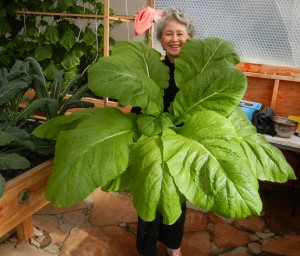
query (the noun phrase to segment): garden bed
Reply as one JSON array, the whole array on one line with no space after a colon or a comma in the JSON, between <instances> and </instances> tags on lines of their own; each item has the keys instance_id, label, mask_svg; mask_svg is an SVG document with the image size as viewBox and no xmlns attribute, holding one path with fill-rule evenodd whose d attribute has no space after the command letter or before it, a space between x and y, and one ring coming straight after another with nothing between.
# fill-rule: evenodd
<instances>
[{"instance_id":1,"label":"garden bed","mask_svg":"<svg viewBox=\"0 0 300 256\"><path fill-rule=\"evenodd\" d=\"M4 236L7 233L16 228L19 241L27 241L33 234L32 215L49 203L45 198L45 191L48 178L53 164L53 160L48 160L8 181L4 194L0 199L0 237Z\"/></svg>"}]
</instances>

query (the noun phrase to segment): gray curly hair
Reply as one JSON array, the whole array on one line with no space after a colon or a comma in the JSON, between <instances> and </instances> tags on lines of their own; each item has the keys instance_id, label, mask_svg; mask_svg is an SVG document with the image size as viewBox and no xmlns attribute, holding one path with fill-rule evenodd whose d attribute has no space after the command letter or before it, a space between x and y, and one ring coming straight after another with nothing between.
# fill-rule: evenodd
<instances>
[{"instance_id":1,"label":"gray curly hair","mask_svg":"<svg viewBox=\"0 0 300 256\"><path fill-rule=\"evenodd\" d=\"M188 33L191 38L194 38L196 31L194 23L190 16L184 11L179 9L176 9L172 7L171 7L164 9L162 14L162 18L158 20L155 22L156 26L156 37L158 41L160 41L163 33L163 31L168 23L172 20L177 20L187 27L187 31Z\"/></svg>"}]
</instances>

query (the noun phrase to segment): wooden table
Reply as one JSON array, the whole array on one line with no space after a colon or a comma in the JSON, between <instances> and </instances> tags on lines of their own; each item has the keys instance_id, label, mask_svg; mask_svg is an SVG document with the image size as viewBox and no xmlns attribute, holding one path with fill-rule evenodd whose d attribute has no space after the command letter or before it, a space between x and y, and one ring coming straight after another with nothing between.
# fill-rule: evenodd
<instances>
[{"instance_id":1,"label":"wooden table","mask_svg":"<svg viewBox=\"0 0 300 256\"><path fill-rule=\"evenodd\" d=\"M293 135L289 138L284 138L276 136L266 135L266 134L264 135L266 138L270 143L278 148L283 149L297 153L300 153L300 137Z\"/></svg>"}]
</instances>

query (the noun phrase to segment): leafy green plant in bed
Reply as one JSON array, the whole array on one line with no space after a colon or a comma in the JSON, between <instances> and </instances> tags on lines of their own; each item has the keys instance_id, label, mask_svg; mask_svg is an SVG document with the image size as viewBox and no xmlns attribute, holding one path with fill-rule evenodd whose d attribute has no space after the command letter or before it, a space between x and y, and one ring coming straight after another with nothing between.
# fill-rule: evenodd
<instances>
[{"instance_id":1,"label":"leafy green plant in bed","mask_svg":"<svg viewBox=\"0 0 300 256\"><path fill-rule=\"evenodd\" d=\"M201 208L228 218L242 218L247 216L260 214L262 207L259 191L259 180L282 182L295 178L292 168L286 161L281 151L269 144L263 135L259 134L238 105L246 90L247 82L245 76L234 66L240 61L232 43L218 38L209 38L202 40L189 40L182 47L180 55L175 61L175 79L179 90L168 112L163 112L163 91L168 85L168 68L161 62L159 53L141 43L133 42L118 42L113 49L112 56L102 58L89 69L89 87L96 95L117 99L120 104L141 107L141 114L125 113L115 108L95 108L52 119L35 130L34 134L40 137L56 140L56 150L53 169L47 185L46 197L60 207L67 206L85 198L97 187L107 191L127 191L131 193L134 205L139 215L146 221L153 220L157 211L162 212L164 223L171 224L177 219L181 211L181 203L186 200Z\"/></svg>"},{"instance_id":2,"label":"leafy green plant in bed","mask_svg":"<svg viewBox=\"0 0 300 256\"><path fill-rule=\"evenodd\" d=\"M63 86L63 71L58 71L53 82L50 87L50 92L40 65L34 58L29 57L22 61L19 60L9 69L2 67L0 71L0 171L0 196L3 194L7 180L16 176L39 162L37 159L43 160L48 159L53 156L54 150L54 143L46 140L43 140L31 134L32 130L42 122L31 117L37 114L45 113L46 120L65 114L67 110L74 108L82 108L93 107L92 103L79 100L84 96L88 89L86 84L82 86L68 97L66 97L67 93L71 90L74 83L80 81L81 75L77 75L73 79L67 86ZM29 90L33 90L36 96L31 99L24 94ZM25 107L19 107L24 103Z\"/></svg>"},{"instance_id":3,"label":"leafy green plant in bed","mask_svg":"<svg viewBox=\"0 0 300 256\"><path fill-rule=\"evenodd\" d=\"M7 180L11 179L32 166L32 162L37 163L36 159L45 159L51 157L54 152L53 143L36 137L31 134L32 130L38 125L37 121L30 119L37 111L45 106L46 101L42 99L33 101L27 104L24 109L19 106L29 100L24 94L29 89L33 87L33 78L36 74L35 70L32 66L32 61L30 58L23 61L18 61L9 69L1 66L0 75L0 197L4 192Z\"/></svg>"}]
</instances>

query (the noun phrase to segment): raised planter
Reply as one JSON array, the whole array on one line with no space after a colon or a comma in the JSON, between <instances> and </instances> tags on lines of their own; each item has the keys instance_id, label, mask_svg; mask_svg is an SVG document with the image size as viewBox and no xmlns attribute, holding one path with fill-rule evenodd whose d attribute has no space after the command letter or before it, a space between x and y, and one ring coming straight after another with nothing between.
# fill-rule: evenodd
<instances>
[{"instance_id":1,"label":"raised planter","mask_svg":"<svg viewBox=\"0 0 300 256\"><path fill-rule=\"evenodd\" d=\"M16 228L17 234L19 241L27 241L33 236L34 232L32 221L32 215L49 203L45 197L45 192L46 186L53 164L53 160L49 160L27 171L13 179L7 182L6 188L4 193L0 200L0 238ZM83 100L89 101L94 103L96 107L104 107L106 106L119 108L124 112L130 112L131 107L120 107L117 103L113 102L90 98L83 98ZM67 112L68 115L72 112L82 110L74 108ZM28 97L32 96L32 92L30 91L26 93ZM21 107L21 108L26 106L25 102ZM41 119L43 117L37 116Z\"/></svg>"},{"instance_id":2,"label":"raised planter","mask_svg":"<svg viewBox=\"0 0 300 256\"><path fill-rule=\"evenodd\" d=\"M15 228L16 228L19 241L27 241L33 234L32 215L49 203L45 198L45 191L48 178L53 165L53 160L48 160L29 170L7 182L6 190L0 200L0 237L3 236Z\"/></svg>"}]
</instances>

